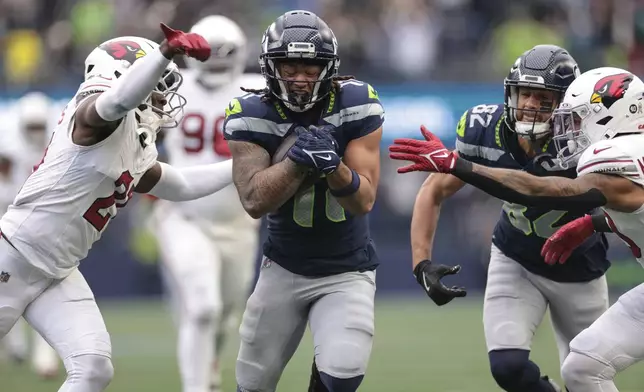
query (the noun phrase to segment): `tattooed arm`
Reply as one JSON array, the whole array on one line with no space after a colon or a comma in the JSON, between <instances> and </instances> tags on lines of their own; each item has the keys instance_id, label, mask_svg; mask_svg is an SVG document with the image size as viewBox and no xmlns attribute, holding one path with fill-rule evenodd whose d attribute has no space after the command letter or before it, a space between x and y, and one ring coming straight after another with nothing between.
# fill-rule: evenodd
<instances>
[{"instance_id":1,"label":"tattooed arm","mask_svg":"<svg viewBox=\"0 0 644 392\"><path fill-rule=\"evenodd\" d=\"M453 170L452 174L494 196L507 201L527 206L539 206L562 210L586 210L605 205L610 208L622 211L633 211L641 206L642 199L634 200L634 192L639 192L639 187L628 179L608 174L592 173L573 179L562 177L537 177L522 171L514 170L491 168L469 162L459 157Z\"/></svg>"},{"instance_id":2,"label":"tattooed arm","mask_svg":"<svg viewBox=\"0 0 644 392\"><path fill-rule=\"evenodd\" d=\"M289 159L283 161L274 165L270 166L271 158L268 152L262 147L254 143L230 140L228 143L233 157L233 181L238 191L243 207L251 217L258 219L267 213L277 209L293 196L306 177L307 173L306 169L299 166Z\"/></svg>"}]
</instances>

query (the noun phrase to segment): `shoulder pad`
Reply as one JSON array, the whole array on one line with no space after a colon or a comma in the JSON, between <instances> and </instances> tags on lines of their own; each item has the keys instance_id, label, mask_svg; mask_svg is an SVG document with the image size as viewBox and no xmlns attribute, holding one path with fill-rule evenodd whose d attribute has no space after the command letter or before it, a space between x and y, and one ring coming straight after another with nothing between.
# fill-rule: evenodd
<instances>
[{"instance_id":1,"label":"shoulder pad","mask_svg":"<svg viewBox=\"0 0 644 392\"><path fill-rule=\"evenodd\" d=\"M635 159L619 145L616 139L611 139L598 142L588 147L582 154L577 165L577 170L578 176L593 173L602 173L619 175L631 179L636 180L641 178Z\"/></svg>"},{"instance_id":2,"label":"shoulder pad","mask_svg":"<svg viewBox=\"0 0 644 392\"><path fill-rule=\"evenodd\" d=\"M115 77L106 77L99 75L94 75L80 85L75 95L76 103L77 104L85 98L91 95L104 92L111 88L115 81Z\"/></svg>"},{"instance_id":3,"label":"shoulder pad","mask_svg":"<svg viewBox=\"0 0 644 392\"><path fill-rule=\"evenodd\" d=\"M355 79L349 79L351 80L340 81L339 83L341 87L339 97L339 103L346 107L356 106L368 103L380 103L378 92L368 83Z\"/></svg>"},{"instance_id":4,"label":"shoulder pad","mask_svg":"<svg viewBox=\"0 0 644 392\"><path fill-rule=\"evenodd\" d=\"M500 138L500 127L503 125L504 113L503 105L488 105L482 104L471 108L464 112L457 124L456 133L457 133L456 148L460 155L467 159L474 158L480 158L495 161L499 159L505 152L503 149Z\"/></svg>"},{"instance_id":5,"label":"shoulder pad","mask_svg":"<svg viewBox=\"0 0 644 392\"><path fill-rule=\"evenodd\" d=\"M343 126L347 126L353 129L352 138L358 138L374 131L381 127L384 121L384 109L380 101L377 91L368 83L353 79L339 82L341 86L340 92L336 94L332 92L329 99L329 103L323 115L323 120L337 127Z\"/></svg>"},{"instance_id":6,"label":"shoulder pad","mask_svg":"<svg viewBox=\"0 0 644 392\"><path fill-rule=\"evenodd\" d=\"M235 97L230 101L225 109L225 116L228 121L234 118L250 117L257 118L264 118L267 114L270 103L262 101L262 95L252 93L248 93L241 96Z\"/></svg>"},{"instance_id":7,"label":"shoulder pad","mask_svg":"<svg viewBox=\"0 0 644 392\"><path fill-rule=\"evenodd\" d=\"M283 111L280 105L272 101L262 101L262 95L249 93L231 100L225 109L224 136L225 140L230 140L247 141L262 145L266 148L273 145L276 139L281 139L288 132L292 125Z\"/></svg>"}]
</instances>

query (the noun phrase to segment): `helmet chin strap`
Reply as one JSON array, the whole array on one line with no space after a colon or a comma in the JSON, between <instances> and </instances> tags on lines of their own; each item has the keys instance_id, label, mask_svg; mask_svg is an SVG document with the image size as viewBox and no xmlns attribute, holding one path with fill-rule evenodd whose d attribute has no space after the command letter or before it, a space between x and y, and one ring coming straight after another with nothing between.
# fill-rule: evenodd
<instances>
[{"instance_id":1,"label":"helmet chin strap","mask_svg":"<svg viewBox=\"0 0 644 392\"><path fill-rule=\"evenodd\" d=\"M138 124L139 126L136 131L139 138L144 146L148 146L154 144L156 141L157 134L164 121L159 114L156 113L149 105L145 105L145 109L141 110L140 108L135 109L138 116Z\"/></svg>"}]
</instances>

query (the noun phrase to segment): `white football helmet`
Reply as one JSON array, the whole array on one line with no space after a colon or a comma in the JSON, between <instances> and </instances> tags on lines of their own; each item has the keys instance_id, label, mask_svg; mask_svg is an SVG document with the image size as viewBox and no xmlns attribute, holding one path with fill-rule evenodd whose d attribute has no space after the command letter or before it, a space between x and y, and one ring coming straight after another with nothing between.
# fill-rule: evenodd
<instances>
[{"instance_id":1,"label":"white football helmet","mask_svg":"<svg viewBox=\"0 0 644 392\"><path fill-rule=\"evenodd\" d=\"M191 28L190 32L199 34L204 37L211 47L212 51L211 57L203 63L192 58L185 58L187 68L196 70L198 74L198 80L208 88L216 88L231 82L235 78L243 73L247 58L247 39L239 25L227 17L219 15L211 15L200 20Z\"/></svg>"},{"instance_id":2,"label":"white football helmet","mask_svg":"<svg viewBox=\"0 0 644 392\"><path fill-rule=\"evenodd\" d=\"M86 81L91 78L98 77L110 80L117 78L126 73L136 60L143 57L152 50L158 50L159 44L144 38L131 36L124 36L111 39L97 46L88 56L85 61L85 69L84 76ZM151 93L144 102L145 109L136 109L141 123L153 122L147 126L156 130L160 127L175 127L180 120L180 116L186 103L186 99L177 91L183 81L177 65L171 61L156 87L152 93L162 94L167 102L163 110L151 106Z\"/></svg>"},{"instance_id":3,"label":"white football helmet","mask_svg":"<svg viewBox=\"0 0 644 392\"><path fill-rule=\"evenodd\" d=\"M628 71L623 69L608 67L602 67L585 72L568 87L561 105L553 112L554 134L553 141L557 149L557 153L563 165L575 165L582 152L592 144L605 139L610 139L623 134L641 133L644 129L644 83L639 78Z\"/></svg>"},{"instance_id":4,"label":"white football helmet","mask_svg":"<svg viewBox=\"0 0 644 392\"><path fill-rule=\"evenodd\" d=\"M21 97L17 103L17 112L20 134L28 144L40 149L44 148L47 142L46 138L48 124L50 120L50 109L51 103L49 98L43 92L30 92Z\"/></svg>"}]
</instances>

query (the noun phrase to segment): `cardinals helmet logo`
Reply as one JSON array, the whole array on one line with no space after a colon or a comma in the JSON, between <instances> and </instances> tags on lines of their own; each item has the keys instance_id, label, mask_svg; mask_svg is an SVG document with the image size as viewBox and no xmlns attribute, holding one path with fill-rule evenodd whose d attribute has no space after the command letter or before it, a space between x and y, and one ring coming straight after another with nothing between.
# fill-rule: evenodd
<instances>
[{"instance_id":1,"label":"cardinals helmet logo","mask_svg":"<svg viewBox=\"0 0 644 392\"><path fill-rule=\"evenodd\" d=\"M133 41L112 41L100 46L100 49L104 50L107 53L112 57L117 60L124 60L132 64L138 59L146 55L145 51L141 47L139 44Z\"/></svg>"},{"instance_id":2,"label":"cardinals helmet logo","mask_svg":"<svg viewBox=\"0 0 644 392\"><path fill-rule=\"evenodd\" d=\"M607 76L601 79L595 84L593 93L590 100L591 103L602 103L606 108L610 108L615 102L623 97L630 84L633 80L633 75L629 73L621 73L619 74Z\"/></svg>"}]
</instances>

